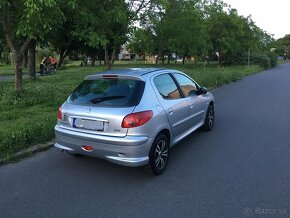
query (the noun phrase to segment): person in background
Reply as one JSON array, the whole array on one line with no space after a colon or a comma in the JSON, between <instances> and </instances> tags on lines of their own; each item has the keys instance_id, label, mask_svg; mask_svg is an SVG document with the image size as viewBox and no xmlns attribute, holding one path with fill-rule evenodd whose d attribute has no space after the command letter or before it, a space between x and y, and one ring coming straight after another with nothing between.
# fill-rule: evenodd
<instances>
[{"instance_id":1,"label":"person in background","mask_svg":"<svg viewBox=\"0 0 290 218\"><path fill-rule=\"evenodd\" d=\"M40 64L40 72L39 72L41 76L45 74L46 70L46 62L47 58L45 57L44 56Z\"/></svg>"},{"instance_id":2,"label":"person in background","mask_svg":"<svg viewBox=\"0 0 290 218\"><path fill-rule=\"evenodd\" d=\"M54 67L54 69L56 69L56 65L57 65L56 59L52 56L49 56L50 61L50 65Z\"/></svg>"}]
</instances>

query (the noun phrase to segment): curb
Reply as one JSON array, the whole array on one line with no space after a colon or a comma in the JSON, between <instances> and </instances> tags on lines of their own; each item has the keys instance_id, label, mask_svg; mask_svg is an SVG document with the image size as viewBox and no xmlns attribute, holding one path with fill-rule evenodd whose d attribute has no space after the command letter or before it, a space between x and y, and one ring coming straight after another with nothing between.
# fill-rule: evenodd
<instances>
[{"instance_id":1,"label":"curb","mask_svg":"<svg viewBox=\"0 0 290 218\"><path fill-rule=\"evenodd\" d=\"M11 162L16 162L13 160L17 160L23 157L26 157L32 154L46 150L50 148L54 145L55 140L54 139L50 141L45 143L41 143L28 148L24 150L20 151L5 158L1 159L0 160L0 166Z\"/></svg>"}]
</instances>

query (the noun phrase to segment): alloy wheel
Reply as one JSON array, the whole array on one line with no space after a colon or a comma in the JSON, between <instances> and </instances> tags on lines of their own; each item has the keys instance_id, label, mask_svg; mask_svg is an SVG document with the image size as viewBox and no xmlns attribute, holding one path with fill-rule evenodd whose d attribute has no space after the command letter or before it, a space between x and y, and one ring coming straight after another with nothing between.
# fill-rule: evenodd
<instances>
[{"instance_id":1,"label":"alloy wheel","mask_svg":"<svg viewBox=\"0 0 290 218\"><path fill-rule=\"evenodd\" d=\"M168 147L165 140L160 140L156 146L154 157L156 167L159 169L163 169L166 165L168 158Z\"/></svg>"}]
</instances>

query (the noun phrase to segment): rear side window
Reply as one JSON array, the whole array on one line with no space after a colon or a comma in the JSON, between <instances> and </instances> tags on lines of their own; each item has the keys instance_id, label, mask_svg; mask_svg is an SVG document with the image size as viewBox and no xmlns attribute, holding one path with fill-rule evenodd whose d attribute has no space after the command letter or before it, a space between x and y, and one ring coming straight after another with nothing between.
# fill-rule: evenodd
<instances>
[{"instance_id":1,"label":"rear side window","mask_svg":"<svg viewBox=\"0 0 290 218\"><path fill-rule=\"evenodd\" d=\"M181 97L176 85L172 78L168 74L165 74L158 76L153 79L155 85L158 91L163 98L166 99L170 100L171 99L177 99Z\"/></svg>"},{"instance_id":2,"label":"rear side window","mask_svg":"<svg viewBox=\"0 0 290 218\"><path fill-rule=\"evenodd\" d=\"M181 74L174 74L174 76L178 83L182 91L185 96L186 97L190 96L190 92L192 91L196 91L198 90L196 85L192 80L185 76Z\"/></svg>"},{"instance_id":3,"label":"rear side window","mask_svg":"<svg viewBox=\"0 0 290 218\"><path fill-rule=\"evenodd\" d=\"M68 103L85 104L93 104L98 106L117 107L127 107L134 106L138 104L142 96L144 89L144 81L125 79L101 79L91 80L84 80L73 92L67 100Z\"/></svg>"}]
</instances>

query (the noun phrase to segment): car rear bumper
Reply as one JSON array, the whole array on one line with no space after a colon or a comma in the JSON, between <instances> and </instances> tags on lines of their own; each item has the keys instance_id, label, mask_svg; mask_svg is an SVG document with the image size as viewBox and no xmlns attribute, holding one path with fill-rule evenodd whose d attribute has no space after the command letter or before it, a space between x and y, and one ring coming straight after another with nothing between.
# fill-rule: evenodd
<instances>
[{"instance_id":1,"label":"car rear bumper","mask_svg":"<svg viewBox=\"0 0 290 218\"><path fill-rule=\"evenodd\" d=\"M55 127L55 147L60 149L65 150L73 154L80 154L100 158L105 159L109 161L120 165L129 166L135 167L145 165L147 164L149 160L148 156L153 140L153 139L146 136L132 136L118 137L104 136L85 133L70 130L62 128L57 125ZM90 146L94 149L91 151L83 150L83 146Z\"/></svg>"}]
</instances>

